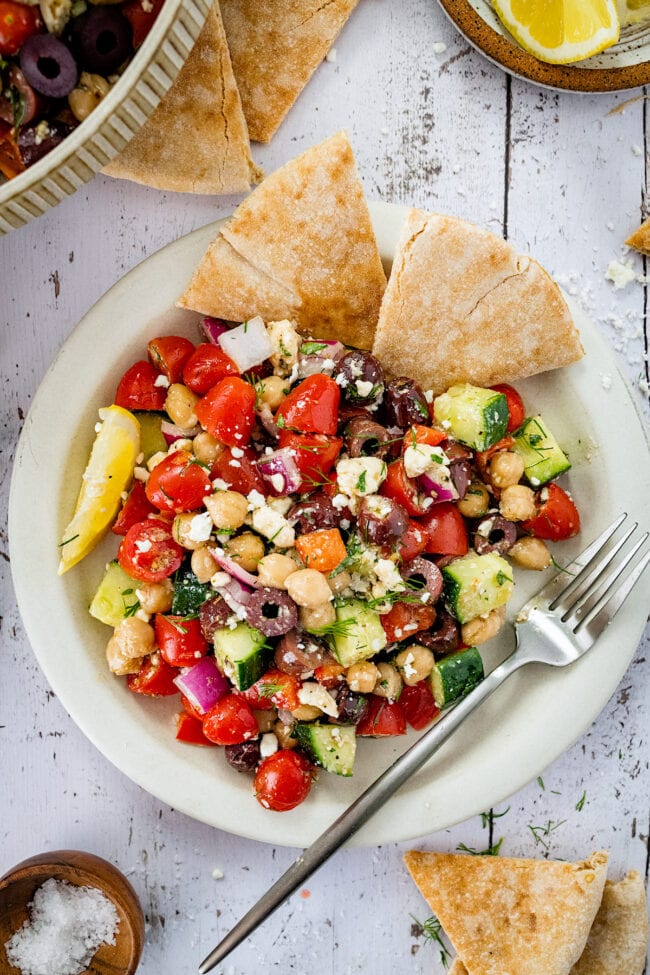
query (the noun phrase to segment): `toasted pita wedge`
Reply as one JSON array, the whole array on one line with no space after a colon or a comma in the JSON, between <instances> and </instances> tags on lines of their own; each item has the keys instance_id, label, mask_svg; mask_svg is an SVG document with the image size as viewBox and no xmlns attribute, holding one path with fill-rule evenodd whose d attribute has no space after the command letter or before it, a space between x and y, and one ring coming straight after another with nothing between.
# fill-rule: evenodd
<instances>
[{"instance_id":1,"label":"toasted pita wedge","mask_svg":"<svg viewBox=\"0 0 650 975\"><path fill-rule=\"evenodd\" d=\"M329 50L336 37L356 5L358 0L285 0L222 0L221 8L235 75L239 88L251 139L262 142L269 142L285 116Z\"/></svg>"},{"instance_id":2,"label":"toasted pita wedge","mask_svg":"<svg viewBox=\"0 0 650 975\"><path fill-rule=\"evenodd\" d=\"M462 962L459 958L455 958L451 968L448 973L448 975L468 975L467 971Z\"/></svg>"},{"instance_id":3,"label":"toasted pita wedge","mask_svg":"<svg viewBox=\"0 0 650 975\"><path fill-rule=\"evenodd\" d=\"M607 852L594 853L587 861L574 863L410 851L405 856L406 864L420 890L437 916L463 964L471 975L568 975L584 948L603 894L607 865Z\"/></svg>"},{"instance_id":4,"label":"toasted pita wedge","mask_svg":"<svg viewBox=\"0 0 650 975\"><path fill-rule=\"evenodd\" d=\"M266 319L291 318L302 331L318 338L331 339L362 348L370 348L386 281L368 211L347 136L341 132L309 150L271 175L240 205L206 253L178 305L228 320L243 321L257 314Z\"/></svg>"},{"instance_id":5,"label":"toasted pita wedge","mask_svg":"<svg viewBox=\"0 0 650 975\"><path fill-rule=\"evenodd\" d=\"M140 130L121 153L103 169L108 175L131 180L164 190L202 194L244 193L261 175L251 160L248 133L230 60L218 5L215 1L196 43L172 87Z\"/></svg>"},{"instance_id":6,"label":"toasted pita wedge","mask_svg":"<svg viewBox=\"0 0 650 975\"><path fill-rule=\"evenodd\" d=\"M542 267L531 258L518 255L513 246L488 231L455 218L413 210L409 212L398 247L381 311L373 350L389 373L409 376L438 394L456 383L469 382L482 386L511 381L574 362L584 354L575 325L559 289Z\"/></svg>"},{"instance_id":7,"label":"toasted pita wedge","mask_svg":"<svg viewBox=\"0 0 650 975\"><path fill-rule=\"evenodd\" d=\"M627 245L637 250L646 255L650 255L650 216L642 225L629 236L625 242Z\"/></svg>"},{"instance_id":8,"label":"toasted pita wedge","mask_svg":"<svg viewBox=\"0 0 650 975\"><path fill-rule=\"evenodd\" d=\"M642 975L645 965L648 936L648 924L644 886L640 875L635 871L630 871L624 879L617 883L606 881L602 901L591 930L584 952L572 970L570 975Z\"/></svg>"}]
</instances>

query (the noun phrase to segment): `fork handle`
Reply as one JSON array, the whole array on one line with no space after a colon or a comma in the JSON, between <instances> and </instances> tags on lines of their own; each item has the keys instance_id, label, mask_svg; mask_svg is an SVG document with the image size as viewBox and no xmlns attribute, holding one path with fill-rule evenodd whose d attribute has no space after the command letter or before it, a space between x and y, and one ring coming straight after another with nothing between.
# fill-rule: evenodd
<instances>
[{"instance_id":1,"label":"fork handle","mask_svg":"<svg viewBox=\"0 0 650 975\"><path fill-rule=\"evenodd\" d=\"M417 741L366 789L314 842L288 869L244 916L198 967L201 975L209 972L246 938L300 886L342 845L363 826L370 817L416 772L429 760L465 719L471 713L484 701L514 672L529 661L515 651Z\"/></svg>"}]
</instances>

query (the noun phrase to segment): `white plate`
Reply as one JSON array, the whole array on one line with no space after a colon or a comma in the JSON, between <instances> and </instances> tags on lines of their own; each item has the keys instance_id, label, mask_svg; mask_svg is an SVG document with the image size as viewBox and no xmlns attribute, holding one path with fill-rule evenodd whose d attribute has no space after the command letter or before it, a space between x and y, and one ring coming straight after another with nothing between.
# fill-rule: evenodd
<instances>
[{"instance_id":1,"label":"white plate","mask_svg":"<svg viewBox=\"0 0 650 975\"><path fill-rule=\"evenodd\" d=\"M109 674L103 654L110 630L87 615L86 608L108 560L114 556L118 541L111 535L83 563L60 578L56 575L60 535L70 515L93 437L98 408L111 402L118 378L135 359L142 358L148 340L158 334L180 332L196 337L197 315L176 309L173 305L218 227L215 223L173 243L130 272L92 308L62 348L41 385L25 423L14 468L10 504L11 563L20 610L34 650L50 684L79 727L120 770L158 798L193 817L236 834L284 845L308 845L414 737L360 741L354 778L345 780L322 773L306 804L287 814L265 812L252 796L251 780L228 767L220 750L195 748L175 742L172 716L178 708L173 701L144 699L127 691L125 682ZM647 586L644 594L639 587L598 645L583 659L563 672L531 666L515 675L472 717L430 763L359 833L355 842L368 845L414 838L461 821L499 802L539 774L587 728L620 682L642 633L648 602ZM611 352L593 324L573 308L588 356L580 364L519 383L528 407L540 410L574 461L568 482L583 515L583 536L555 548L559 561L572 556L622 510L646 521L650 482L649 448L629 391ZM375 203L371 209L382 255L389 264L406 209ZM538 573L518 573L516 609L542 581ZM509 652L511 642L504 635L484 654L489 667ZM605 392L600 375L608 374L612 387Z\"/></svg>"}]
</instances>

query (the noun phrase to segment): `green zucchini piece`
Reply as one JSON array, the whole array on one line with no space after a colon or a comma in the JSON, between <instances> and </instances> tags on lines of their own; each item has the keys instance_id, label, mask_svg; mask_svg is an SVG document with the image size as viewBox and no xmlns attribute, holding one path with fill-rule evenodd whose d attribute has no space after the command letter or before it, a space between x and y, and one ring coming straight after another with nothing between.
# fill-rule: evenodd
<instances>
[{"instance_id":1,"label":"green zucchini piece","mask_svg":"<svg viewBox=\"0 0 650 975\"><path fill-rule=\"evenodd\" d=\"M209 583L200 583L188 565L183 565L175 574L173 583L174 587L173 600L171 611L172 615L189 616L197 613L211 590Z\"/></svg>"},{"instance_id":2,"label":"green zucchini piece","mask_svg":"<svg viewBox=\"0 0 650 975\"><path fill-rule=\"evenodd\" d=\"M452 387L434 400L434 415L436 422L454 438L461 443L477 451L484 451L504 437L507 431L509 412L505 395L493 390L466 384L459 384Z\"/></svg>"},{"instance_id":3,"label":"green zucchini piece","mask_svg":"<svg viewBox=\"0 0 650 975\"><path fill-rule=\"evenodd\" d=\"M432 692L437 706L442 709L465 695L484 679L483 662L477 647L470 647L444 657L436 661L430 679Z\"/></svg>"},{"instance_id":4,"label":"green zucchini piece","mask_svg":"<svg viewBox=\"0 0 650 975\"><path fill-rule=\"evenodd\" d=\"M258 630L240 621L233 630L226 628L217 630L214 636L215 657L220 668L241 692L245 690L257 681L267 669L273 650L266 642L265 636Z\"/></svg>"},{"instance_id":5,"label":"green zucchini piece","mask_svg":"<svg viewBox=\"0 0 650 975\"><path fill-rule=\"evenodd\" d=\"M115 559L108 564L103 578L91 602L89 609L90 615L109 626L114 627L124 619L133 615L139 608L139 602L135 591L140 584L126 573Z\"/></svg>"},{"instance_id":6,"label":"green zucchini piece","mask_svg":"<svg viewBox=\"0 0 650 975\"><path fill-rule=\"evenodd\" d=\"M296 723L292 732L302 747L312 760L329 772L342 776L352 776L356 749L356 733L354 725L335 725L312 723Z\"/></svg>"},{"instance_id":7,"label":"green zucchini piece","mask_svg":"<svg viewBox=\"0 0 650 975\"><path fill-rule=\"evenodd\" d=\"M568 470L571 464L540 415L530 418L526 418L522 424L513 434L514 442L513 449L522 459L524 463L524 474L531 485L536 488L544 484Z\"/></svg>"},{"instance_id":8,"label":"green zucchini piece","mask_svg":"<svg viewBox=\"0 0 650 975\"><path fill-rule=\"evenodd\" d=\"M387 639L378 613L371 609L361 600L351 600L336 607L336 620L330 629L328 636L334 654L341 665L347 667L362 660L372 657L386 646Z\"/></svg>"},{"instance_id":9,"label":"green zucchini piece","mask_svg":"<svg viewBox=\"0 0 650 975\"><path fill-rule=\"evenodd\" d=\"M442 569L445 602L449 611L461 624L488 613L506 603L511 597L513 589L512 567L505 559L496 553L480 555L471 553L461 558L457 559Z\"/></svg>"},{"instance_id":10,"label":"green zucchini piece","mask_svg":"<svg viewBox=\"0 0 650 975\"><path fill-rule=\"evenodd\" d=\"M161 424L166 415L152 411L135 411L134 415L136 416L140 424L141 444L141 451L144 455L144 464L152 456L159 452L167 453L168 445L161 431Z\"/></svg>"}]
</instances>

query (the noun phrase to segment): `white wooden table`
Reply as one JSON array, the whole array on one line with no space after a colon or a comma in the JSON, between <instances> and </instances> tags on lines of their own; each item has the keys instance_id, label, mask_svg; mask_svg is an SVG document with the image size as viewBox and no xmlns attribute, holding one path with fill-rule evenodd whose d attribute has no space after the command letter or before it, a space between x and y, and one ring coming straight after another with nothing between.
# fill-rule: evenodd
<instances>
[{"instance_id":1,"label":"white wooden table","mask_svg":"<svg viewBox=\"0 0 650 975\"><path fill-rule=\"evenodd\" d=\"M604 276L610 260L621 256L623 239L641 220L647 173L647 106L640 93L594 97L552 93L509 79L468 46L447 21L434 0L363 0L338 41L336 61L323 63L270 147L254 147L255 158L269 170L341 127L348 127L368 196L450 212L488 226L539 258L593 315L617 353L620 367L633 383L638 406L648 418L646 286L638 281L617 292ZM0 871L40 850L70 847L93 851L112 860L129 875L141 897L149 926L141 975L190 975L206 952L294 858L294 851L263 845L219 832L165 807L114 769L81 734L49 689L32 653L15 605L3 531L2 666L0 701ZM5 512L11 464L21 426L33 395L56 352L87 308L127 270L168 242L232 210L238 200L164 194L100 176L49 215L0 240L0 307L3 432L0 477ZM510 799L508 814L494 821L493 836L479 818L420 841L421 848L454 850L460 842L480 850L503 836L502 854L578 858L601 846L612 850L612 875L633 867L647 874L649 821L648 751L649 640L647 635L616 694L587 733L536 781ZM237 975L259 971L417 973L442 971L437 950L412 929L413 918L426 919L427 908L405 873L400 856L411 843L342 852L226 963L221 972ZM544 843L536 843L532 827L547 827ZM632 259L639 276L646 270L637 255ZM447 49L432 53L438 41Z\"/></svg>"}]
</instances>

